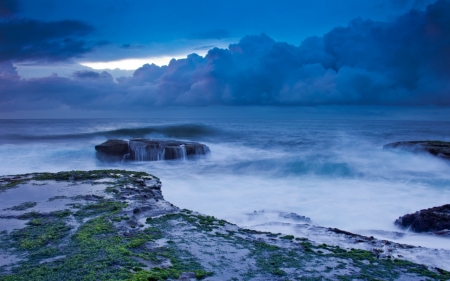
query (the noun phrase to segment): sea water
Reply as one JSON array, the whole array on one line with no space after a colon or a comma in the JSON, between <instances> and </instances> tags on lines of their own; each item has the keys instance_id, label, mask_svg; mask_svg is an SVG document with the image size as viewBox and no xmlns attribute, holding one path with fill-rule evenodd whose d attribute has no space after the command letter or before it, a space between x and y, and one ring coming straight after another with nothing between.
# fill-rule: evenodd
<instances>
[{"instance_id":1,"label":"sea water","mask_svg":"<svg viewBox=\"0 0 450 281\"><path fill-rule=\"evenodd\" d=\"M292 213L308 217L314 225L339 228L348 231L403 243L440 249L450 249L450 239L427 235L407 234L392 223L400 216L423 209L450 203L450 162L425 154L416 154L399 150L383 150L383 145L391 142L410 140L437 140L450 141L450 122L424 121L314 120L213 119L72 119L68 120L0 120L0 175L36 172L55 172L64 170L119 169L145 171L162 178L164 198L177 206L228 220L243 227L295 234L295 227L285 227L295 222L278 214ZM201 142L209 146L212 152L208 156L186 161L168 161L103 163L96 158L94 146L111 138L152 138L186 140Z\"/></svg>"}]
</instances>

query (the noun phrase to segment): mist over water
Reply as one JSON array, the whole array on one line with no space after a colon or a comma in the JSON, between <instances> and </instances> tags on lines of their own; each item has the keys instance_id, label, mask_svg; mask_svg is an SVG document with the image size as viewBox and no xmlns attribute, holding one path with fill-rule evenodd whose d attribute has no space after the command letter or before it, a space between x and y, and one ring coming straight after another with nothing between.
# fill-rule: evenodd
<instances>
[{"instance_id":1,"label":"mist over water","mask_svg":"<svg viewBox=\"0 0 450 281\"><path fill-rule=\"evenodd\" d=\"M394 220L402 215L426 208L450 203L450 163L432 156L398 151L383 150L381 146L390 142L406 140L439 140L450 141L450 122L384 121L278 120L233 120L229 119L191 120L98 119L94 120L0 120L0 175L47 171L103 169L110 168L145 171L160 177L163 183L163 193L166 199L177 206L216 216L246 227L295 234L295 228L281 226L273 222L295 223L290 219L279 216L280 212L294 213L310 218L313 224L322 226L335 227L349 231L416 245L450 249L450 241L426 235L408 235L393 239L389 233L402 231L393 225ZM210 146L211 152L209 156L190 161L163 161L153 162L103 163L96 159L94 146L110 138L130 139L139 137L156 138L169 138L202 142Z\"/></svg>"}]
</instances>

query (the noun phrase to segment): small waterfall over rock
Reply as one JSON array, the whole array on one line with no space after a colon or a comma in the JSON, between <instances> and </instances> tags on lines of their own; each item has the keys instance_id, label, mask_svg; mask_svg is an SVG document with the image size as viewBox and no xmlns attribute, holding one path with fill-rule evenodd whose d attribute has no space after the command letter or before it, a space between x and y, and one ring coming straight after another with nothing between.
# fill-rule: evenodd
<instances>
[{"instance_id":1,"label":"small waterfall over rock","mask_svg":"<svg viewBox=\"0 0 450 281\"><path fill-rule=\"evenodd\" d=\"M122 162L126 160L137 161L150 161L173 160L185 160L210 153L208 146L195 142L189 142L174 140L137 139L132 139L128 142L121 140L109 140L95 147L97 151L97 158L103 161L120 161Z\"/></svg>"},{"instance_id":2,"label":"small waterfall over rock","mask_svg":"<svg viewBox=\"0 0 450 281\"><path fill-rule=\"evenodd\" d=\"M174 159L186 160L187 159L187 155L186 148L184 144L180 144L182 145L172 146L166 146L165 157L165 159L169 160Z\"/></svg>"},{"instance_id":3,"label":"small waterfall over rock","mask_svg":"<svg viewBox=\"0 0 450 281\"><path fill-rule=\"evenodd\" d=\"M164 146L158 143L153 142L149 142L142 140L131 140L129 143L131 160L140 161L157 161L164 160L165 150Z\"/></svg>"},{"instance_id":4,"label":"small waterfall over rock","mask_svg":"<svg viewBox=\"0 0 450 281\"><path fill-rule=\"evenodd\" d=\"M182 155L181 159L186 160L187 158L187 153L185 145L180 145L181 149Z\"/></svg>"}]
</instances>

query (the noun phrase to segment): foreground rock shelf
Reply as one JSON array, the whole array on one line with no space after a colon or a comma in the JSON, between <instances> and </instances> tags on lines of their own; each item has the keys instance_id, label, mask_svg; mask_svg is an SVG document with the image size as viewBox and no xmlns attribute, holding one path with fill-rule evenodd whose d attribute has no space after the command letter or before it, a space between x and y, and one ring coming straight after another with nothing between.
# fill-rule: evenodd
<instances>
[{"instance_id":1,"label":"foreground rock shelf","mask_svg":"<svg viewBox=\"0 0 450 281\"><path fill-rule=\"evenodd\" d=\"M245 229L219 219L176 207L164 200L161 191L161 182L157 177L141 172L114 170L55 172L0 177L0 203L4 206L0 212L0 280L194 280L198 279L215 280L449 280L450 272L413 263L393 254L393 249L403 249L409 252L418 248L354 234L340 230L316 227L321 231L347 240L355 245L368 244L372 250L346 249L325 244L318 244L306 238ZM26 195L33 193L39 195L32 202ZM15 193L24 195L14 198Z\"/></svg>"},{"instance_id":2,"label":"foreground rock shelf","mask_svg":"<svg viewBox=\"0 0 450 281\"><path fill-rule=\"evenodd\" d=\"M111 139L99 145L95 146L98 158L103 161L121 161L125 160L140 161L150 161L173 160L179 159L184 160L189 157L210 154L210 150L208 146L195 142L188 142L173 140L140 139L132 139L128 141L116 139Z\"/></svg>"},{"instance_id":3,"label":"foreground rock shelf","mask_svg":"<svg viewBox=\"0 0 450 281\"><path fill-rule=\"evenodd\" d=\"M414 152L423 153L423 152L431 154L435 156L442 157L440 158L450 159L450 142L438 141L402 141L400 142L396 142L387 144L382 147L385 149L400 149L409 151Z\"/></svg>"}]
</instances>

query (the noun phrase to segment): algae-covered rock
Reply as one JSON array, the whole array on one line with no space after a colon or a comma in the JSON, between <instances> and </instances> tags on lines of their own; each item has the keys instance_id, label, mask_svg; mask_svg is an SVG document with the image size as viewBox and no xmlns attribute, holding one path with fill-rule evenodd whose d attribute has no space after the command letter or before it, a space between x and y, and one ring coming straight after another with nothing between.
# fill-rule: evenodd
<instances>
[{"instance_id":1,"label":"algae-covered rock","mask_svg":"<svg viewBox=\"0 0 450 281\"><path fill-rule=\"evenodd\" d=\"M161 191L161 182L157 177L143 172L113 170L75 171L55 173L40 173L0 177L0 202L4 207L0 212L0 274L0 280L132 280L136 281L162 280L336 280L449 280L450 272L419 265L394 256L391 250L404 248L410 251L413 247L361 236L356 237L359 244L366 242L377 250L344 249L337 246L316 243L305 238L246 229L241 228L224 220L176 207L164 200ZM342 235L341 240L352 233L322 228L321 231L330 232L333 236ZM5 195L23 194L17 197L20 202L10 203L3 200ZM32 203L23 191L31 191L34 195ZM10 211L13 206L25 206L15 208L15 212Z\"/></svg>"}]
</instances>

